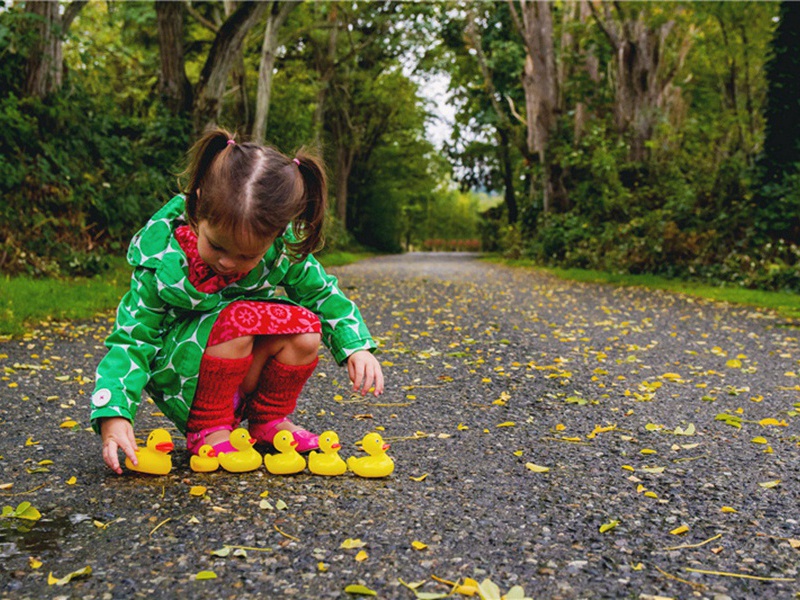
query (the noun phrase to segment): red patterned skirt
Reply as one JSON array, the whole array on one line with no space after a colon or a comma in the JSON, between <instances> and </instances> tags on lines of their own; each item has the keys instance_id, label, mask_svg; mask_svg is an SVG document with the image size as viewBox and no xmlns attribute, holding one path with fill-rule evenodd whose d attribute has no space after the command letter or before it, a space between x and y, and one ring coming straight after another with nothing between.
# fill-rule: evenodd
<instances>
[{"instance_id":1,"label":"red patterned skirt","mask_svg":"<svg viewBox=\"0 0 800 600\"><path fill-rule=\"evenodd\" d=\"M234 302L225 308L220 314L212 329L208 342L208 346L219 344L242 336L311 333L321 333L321 326L318 317L312 312L306 308L291 304L275 302L243 300Z\"/></svg>"}]
</instances>

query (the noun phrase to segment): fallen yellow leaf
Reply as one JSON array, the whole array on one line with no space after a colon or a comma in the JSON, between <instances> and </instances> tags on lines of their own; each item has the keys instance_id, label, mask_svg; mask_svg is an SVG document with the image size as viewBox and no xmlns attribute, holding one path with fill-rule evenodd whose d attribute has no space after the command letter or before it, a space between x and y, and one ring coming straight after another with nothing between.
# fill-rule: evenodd
<instances>
[{"instance_id":1,"label":"fallen yellow leaf","mask_svg":"<svg viewBox=\"0 0 800 600\"><path fill-rule=\"evenodd\" d=\"M48 575L48 585L56 585L61 586L65 585L75 578L91 575L92 571L91 566L87 566L82 569L72 572L61 578L54 577L51 571Z\"/></svg>"},{"instance_id":2,"label":"fallen yellow leaf","mask_svg":"<svg viewBox=\"0 0 800 600\"><path fill-rule=\"evenodd\" d=\"M70 428L74 427L79 424L74 420L72 419L68 419L64 421L58 426L61 428Z\"/></svg>"},{"instance_id":3,"label":"fallen yellow leaf","mask_svg":"<svg viewBox=\"0 0 800 600\"><path fill-rule=\"evenodd\" d=\"M686 525L684 524L670 531L670 534L675 535L681 535L686 533L691 529Z\"/></svg>"},{"instance_id":4,"label":"fallen yellow leaf","mask_svg":"<svg viewBox=\"0 0 800 600\"><path fill-rule=\"evenodd\" d=\"M621 523L617 520L613 520L609 522L604 524L599 527L599 531L600 533L604 533L611 530Z\"/></svg>"},{"instance_id":5,"label":"fallen yellow leaf","mask_svg":"<svg viewBox=\"0 0 800 600\"><path fill-rule=\"evenodd\" d=\"M424 550L428 548L428 545L422 542L414 540L411 544L413 548L419 551Z\"/></svg>"},{"instance_id":6,"label":"fallen yellow leaf","mask_svg":"<svg viewBox=\"0 0 800 600\"><path fill-rule=\"evenodd\" d=\"M421 482L425 480L428 476L428 473L426 473L422 475L417 477L413 476L410 476L410 479L417 482Z\"/></svg>"},{"instance_id":7,"label":"fallen yellow leaf","mask_svg":"<svg viewBox=\"0 0 800 600\"><path fill-rule=\"evenodd\" d=\"M76 484L77 480L78 479L74 476L71 476L66 482L67 485L72 485Z\"/></svg>"},{"instance_id":8,"label":"fallen yellow leaf","mask_svg":"<svg viewBox=\"0 0 800 600\"><path fill-rule=\"evenodd\" d=\"M768 440L765 438L761 436L757 436L752 439L751 440L752 443L759 444L767 444Z\"/></svg>"},{"instance_id":9,"label":"fallen yellow leaf","mask_svg":"<svg viewBox=\"0 0 800 600\"><path fill-rule=\"evenodd\" d=\"M377 593L373 590L370 589L365 586L358 584L352 584L345 587L344 591L349 594L360 595L377 596Z\"/></svg>"},{"instance_id":10,"label":"fallen yellow leaf","mask_svg":"<svg viewBox=\"0 0 800 600\"><path fill-rule=\"evenodd\" d=\"M198 572L195 576L195 580L205 580L216 579L217 577L216 573L212 571L205 570Z\"/></svg>"},{"instance_id":11,"label":"fallen yellow leaf","mask_svg":"<svg viewBox=\"0 0 800 600\"><path fill-rule=\"evenodd\" d=\"M350 549L363 548L367 544L359 539L348 538L341 543L340 548L346 549Z\"/></svg>"},{"instance_id":12,"label":"fallen yellow leaf","mask_svg":"<svg viewBox=\"0 0 800 600\"><path fill-rule=\"evenodd\" d=\"M368 555L366 551L365 550L361 550L356 554L355 559L357 562L361 562L365 561L368 557Z\"/></svg>"},{"instance_id":13,"label":"fallen yellow leaf","mask_svg":"<svg viewBox=\"0 0 800 600\"><path fill-rule=\"evenodd\" d=\"M41 561L36 558L33 557L29 557L29 565L31 569L39 569L43 564Z\"/></svg>"},{"instance_id":14,"label":"fallen yellow leaf","mask_svg":"<svg viewBox=\"0 0 800 600\"><path fill-rule=\"evenodd\" d=\"M733 508L729 506L724 506L719 510L724 513L736 513L737 511Z\"/></svg>"},{"instance_id":15,"label":"fallen yellow leaf","mask_svg":"<svg viewBox=\"0 0 800 600\"><path fill-rule=\"evenodd\" d=\"M207 488L206 487L201 485L196 485L198 486L193 486L189 491L190 495L195 496L202 496L207 492Z\"/></svg>"},{"instance_id":16,"label":"fallen yellow leaf","mask_svg":"<svg viewBox=\"0 0 800 600\"><path fill-rule=\"evenodd\" d=\"M778 480L776 480L765 482L764 482L757 484L763 488L773 488L777 486L782 482L779 478Z\"/></svg>"},{"instance_id":17,"label":"fallen yellow leaf","mask_svg":"<svg viewBox=\"0 0 800 600\"><path fill-rule=\"evenodd\" d=\"M548 467L537 465L530 462L525 464L526 468L536 473L545 473L549 472L550 468Z\"/></svg>"},{"instance_id":18,"label":"fallen yellow leaf","mask_svg":"<svg viewBox=\"0 0 800 600\"><path fill-rule=\"evenodd\" d=\"M512 421L509 421L498 424L496 427L500 428L501 427L512 427L516 425L516 423Z\"/></svg>"}]
</instances>

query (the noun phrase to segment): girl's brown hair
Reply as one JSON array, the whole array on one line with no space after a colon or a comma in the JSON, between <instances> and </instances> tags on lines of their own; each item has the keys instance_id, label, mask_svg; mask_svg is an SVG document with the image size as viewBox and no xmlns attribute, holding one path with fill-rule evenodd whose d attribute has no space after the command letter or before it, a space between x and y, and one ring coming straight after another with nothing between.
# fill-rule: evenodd
<instances>
[{"instance_id":1,"label":"girl's brown hair","mask_svg":"<svg viewBox=\"0 0 800 600\"><path fill-rule=\"evenodd\" d=\"M297 241L288 245L292 252L302 258L322 247L322 228L326 210L327 180L323 163L319 158L301 148L293 160L274 148L253 143L233 142L233 135L222 129L215 129L205 133L190 150L188 167L181 175L186 182L183 191L186 198L186 212L190 224L196 229L200 222L206 220L212 227L220 227L236 235L242 235L255 245L261 240L281 235L288 225L292 224Z\"/></svg>"}]
</instances>

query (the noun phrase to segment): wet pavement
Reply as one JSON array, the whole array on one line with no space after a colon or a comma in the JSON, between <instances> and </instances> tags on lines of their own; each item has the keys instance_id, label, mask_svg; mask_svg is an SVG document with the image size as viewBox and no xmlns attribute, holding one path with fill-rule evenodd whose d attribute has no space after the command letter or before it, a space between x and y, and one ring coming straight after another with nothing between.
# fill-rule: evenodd
<instances>
[{"instance_id":1,"label":"wet pavement","mask_svg":"<svg viewBox=\"0 0 800 600\"><path fill-rule=\"evenodd\" d=\"M13 509L27 501L43 515L40 520L0 517L0 598L272 598L346 598L348 585L363 585L382 598L415 599L415 592L447 594L452 586L440 582L493 581L503 592L520 585L531 598L794 598L800 591L800 514L800 332L770 313L656 291L566 282L541 273L483 262L471 254L414 253L373 259L333 270L345 291L358 302L379 346L388 388L381 398L350 396L346 374L325 352L300 401L297 421L315 431L334 429L343 441L342 456L361 455L354 442L376 429L388 442L397 467L388 479L267 474L192 473L184 439L174 432L173 470L168 476L115 475L102 464L99 438L88 429L88 401L111 315L103 315L88 323L47 323L23 338L0 343L0 505ZM171 427L152 403L144 402L134 427L142 440L155 427ZM88 568L68 582L49 583Z\"/></svg>"}]
</instances>

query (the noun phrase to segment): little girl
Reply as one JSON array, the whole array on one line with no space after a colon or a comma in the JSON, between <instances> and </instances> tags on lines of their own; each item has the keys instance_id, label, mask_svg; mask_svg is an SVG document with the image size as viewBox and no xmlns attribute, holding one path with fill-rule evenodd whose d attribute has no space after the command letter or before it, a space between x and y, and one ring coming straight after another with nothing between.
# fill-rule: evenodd
<instances>
[{"instance_id":1,"label":"little girl","mask_svg":"<svg viewBox=\"0 0 800 600\"><path fill-rule=\"evenodd\" d=\"M381 395L384 386L381 366L372 353L376 346L355 304L344 296L333 276L327 275L311 253L320 246L328 185L321 161L302 151L290 159L274 149L250 143L236 143L228 132L216 129L204 135L190 151L185 193L172 199L133 237L127 259L134 268L130 289L118 307L116 323L106 342L108 352L97 367L96 387L92 397L91 426L102 435L104 461L115 473L121 473L118 448L137 465L133 423L144 388L160 408L185 436L192 454L208 443L218 452L236 452L229 442L229 432L246 418L252 439L270 444L278 430L292 430L299 452L318 448L318 437L288 420L300 393L317 365L320 340L326 345L339 365L346 363L353 390ZM275 295L280 285L288 297Z\"/></svg>"}]
</instances>

